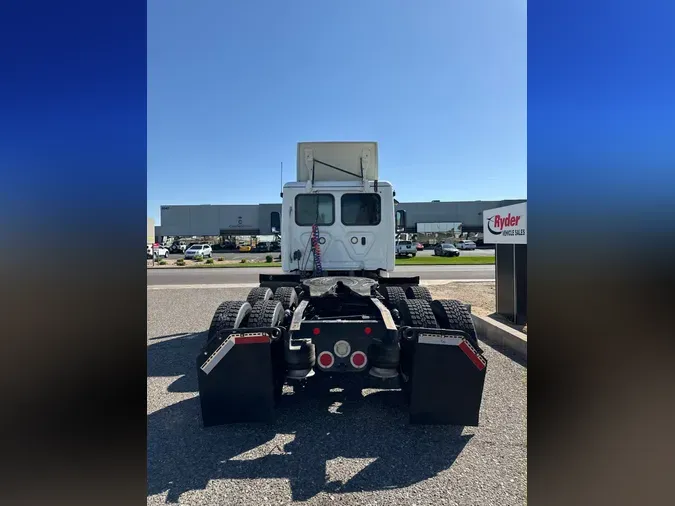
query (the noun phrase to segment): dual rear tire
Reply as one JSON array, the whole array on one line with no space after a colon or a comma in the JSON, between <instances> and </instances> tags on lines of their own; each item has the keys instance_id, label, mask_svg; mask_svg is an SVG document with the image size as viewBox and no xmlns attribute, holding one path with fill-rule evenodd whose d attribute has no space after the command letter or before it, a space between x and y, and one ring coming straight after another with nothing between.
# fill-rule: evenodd
<instances>
[{"instance_id":1,"label":"dual rear tire","mask_svg":"<svg viewBox=\"0 0 675 506\"><path fill-rule=\"evenodd\" d=\"M240 329L243 333L248 328L264 328L277 327L282 324L285 316L284 308L281 302L270 298L271 291L267 287L267 291L259 290L254 294L250 294L247 301L225 301L217 309L212 320L207 337L207 343L217 338L226 330ZM274 397L277 402L281 397L284 383L284 359L281 347L283 343L272 343L272 362ZM258 300L251 304L249 300L254 300L257 294Z\"/></svg>"}]
</instances>

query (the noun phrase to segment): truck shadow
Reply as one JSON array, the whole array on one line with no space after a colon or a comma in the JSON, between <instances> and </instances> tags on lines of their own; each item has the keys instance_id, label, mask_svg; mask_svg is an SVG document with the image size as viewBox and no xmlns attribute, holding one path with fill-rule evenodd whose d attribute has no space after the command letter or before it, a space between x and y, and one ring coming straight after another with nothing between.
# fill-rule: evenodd
<instances>
[{"instance_id":1,"label":"truck shadow","mask_svg":"<svg viewBox=\"0 0 675 506\"><path fill-rule=\"evenodd\" d=\"M364 396L357 390L297 392L287 389L277 409L277 420L270 424L237 424L205 429L202 425L198 397L187 399L150 414L148 418L148 496L168 492L167 503L176 503L184 492L203 489L214 479L288 479L293 500L306 501L322 491L335 494L406 487L433 477L451 466L472 436L462 434L463 426L409 426L405 403L399 391L374 391ZM148 376L184 376L172 384L169 390L179 392L198 391L194 361L205 335L201 333L152 344L148 349ZM368 459L352 465L340 464L340 459Z\"/></svg>"}]
</instances>

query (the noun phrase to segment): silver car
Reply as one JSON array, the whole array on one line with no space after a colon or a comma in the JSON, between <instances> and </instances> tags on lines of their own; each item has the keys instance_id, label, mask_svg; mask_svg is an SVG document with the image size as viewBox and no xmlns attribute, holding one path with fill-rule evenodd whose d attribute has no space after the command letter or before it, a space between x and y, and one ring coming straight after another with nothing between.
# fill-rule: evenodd
<instances>
[{"instance_id":1,"label":"silver car","mask_svg":"<svg viewBox=\"0 0 675 506\"><path fill-rule=\"evenodd\" d=\"M204 258L212 258L212 249L210 245L204 244L196 244L187 249L185 253L185 259L191 259L198 255Z\"/></svg>"}]
</instances>

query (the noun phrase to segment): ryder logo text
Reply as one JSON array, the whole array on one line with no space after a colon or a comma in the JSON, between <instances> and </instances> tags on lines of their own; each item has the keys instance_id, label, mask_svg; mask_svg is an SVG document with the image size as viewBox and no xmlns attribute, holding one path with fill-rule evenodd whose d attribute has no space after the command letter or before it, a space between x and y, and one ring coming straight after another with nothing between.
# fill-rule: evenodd
<instances>
[{"instance_id":1,"label":"ryder logo text","mask_svg":"<svg viewBox=\"0 0 675 506\"><path fill-rule=\"evenodd\" d=\"M518 227L521 216L508 213L505 217L499 214L487 219L487 226L490 232L495 235L499 235L503 234L507 236L510 235L525 235L525 229L517 229L513 227Z\"/></svg>"}]
</instances>

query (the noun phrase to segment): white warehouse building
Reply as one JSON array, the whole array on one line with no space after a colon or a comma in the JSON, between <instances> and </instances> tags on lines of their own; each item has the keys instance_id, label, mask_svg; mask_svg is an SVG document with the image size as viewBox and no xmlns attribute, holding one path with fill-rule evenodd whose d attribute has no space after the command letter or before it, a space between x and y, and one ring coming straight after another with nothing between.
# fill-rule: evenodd
<instances>
[{"instance_id":1,"label":"white warehouse building","mask_svg":"<svg viewBox=\"0 0 675 506\"><path fill-rule=\"evenodd\" d=\"M162 237L181 236L185 237L200 236L230 236L269 235L273 233L272 224L274 219L280 220L281 203L275 204L221 205L172 205L160 206L160 225L155 227L155 235L158 241ZM527 201L524 198L511 200L485 201L442 202L442 201L397 203L396 209L406 210L407 233L423 232L437 227L431 224L461 224L461 232L483 232L483 211Z\"/></svg>"}]
</instances>

